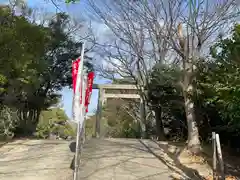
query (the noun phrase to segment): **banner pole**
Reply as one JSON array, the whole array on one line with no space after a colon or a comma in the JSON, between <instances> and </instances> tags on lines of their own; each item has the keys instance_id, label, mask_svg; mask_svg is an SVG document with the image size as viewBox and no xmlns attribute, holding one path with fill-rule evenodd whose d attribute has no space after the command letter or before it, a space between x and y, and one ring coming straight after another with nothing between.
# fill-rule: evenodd
<instances>
[{"instance_id":1,"label":"banner pole","mask_svg":"<svg viewBox=\"0 0 240 180\"><path fill-rule=\"evenodd\" d=\"M84 52L85 44L83 41L81 52L80 62L79 64L77 76L76 85L76 89L74 101L74 115L75 113L74 119L77 123L78 124L77 127L76 144L75 155L75 162L74 175L73 179L76 180L78 180L79 160L80 161L79 157L81 144L80 140L82 125L81 120L83 115L82 112L82 107L80 103L80 95L82 99L81 100L83 100L83 96L82 97L83 92L83 74L83 70ZM81 92L81 93L79 92L80 90ZM81 85L82 83L82 87Z\"/></svg>"},{"instance_id":2,"label":"banner pole","mask_svg":"<svg viewBox=\"0 0 240 180\"><path fill-rule=\"evenodd\" d=\"M76 169L76 173L77 172L75 177L78 178L75 180L79 180L79 173L78 175L81 159L82 150L83 142L83 138L84 128L85 114L83 110L85 109L84 102L85 104L85 98L82 98L82 103L80 105L80 111L81 111L80 113L78 125L78 135L79 133L78 138L79 138L78 141L78 145L76 150L77 154L76 163L78 168ZM86 77L85 72L83 72L82 77L82 97L85 97L85 92L87 91L85 91L87 86L86 85Z\"/></svg>"}]
</instances>

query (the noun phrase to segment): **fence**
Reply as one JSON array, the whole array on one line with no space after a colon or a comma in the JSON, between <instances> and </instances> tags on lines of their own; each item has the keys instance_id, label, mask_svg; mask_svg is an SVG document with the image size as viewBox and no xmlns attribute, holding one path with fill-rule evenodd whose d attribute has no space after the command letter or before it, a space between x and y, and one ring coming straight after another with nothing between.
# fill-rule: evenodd
<instances>
[{"instance_id":1,"label":"fence","mask_svg":"<svg viewBox=\"0 0 240 180\"><path fill-rule=\"evenodd\" d=\"M220 141L219 134L218 134L214 132L212 132L212 140L213 156L213 180L225 180L224 164L222 154Z\"/></svg>"}]
</instances>

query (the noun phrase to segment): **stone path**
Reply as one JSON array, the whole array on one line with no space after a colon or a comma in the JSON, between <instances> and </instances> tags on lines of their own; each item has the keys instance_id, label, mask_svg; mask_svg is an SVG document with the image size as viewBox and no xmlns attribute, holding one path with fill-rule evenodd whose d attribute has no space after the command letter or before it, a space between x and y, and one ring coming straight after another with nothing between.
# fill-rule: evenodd
<instances>
[{"instance_id":1,"label":"stone path","mask_svg":"<svg viewBox=\"0 0 240 180\"><path fill-rule=\"evenodd\" d=\"M69 167L74 154L69 150L69 142L56 140L57 141L43 140L19 140L8 144L0 148L0 180L72 180L72 171Z\"/></svg>"},{"instance_id":2,"label":"stone path","mask_svg":"<svg viewBox=\"0 0 240 180\"><path fill-rule=\"evenodd\" d=\"M86 142L84 146L81 160L82 158L79 175L79 180L169 180L178 175L178 179L186 180L189 179L202 179L197 177L197 171L182 164L177 158L180 151L176 148L171 146L166 142L155 143L150 140L124 139L93 139ZM20 140L7 144L0 148L0 180L72 180L73 172L70 167L74 154L69 148L70 142L57 140L53 141L47 140Z\"/></svg>"},{"instance_id":3,"label":"stone path","mask_svg":"<svg viewBox=\"0 0 240 180\"><path fill-rule=\"evenodd\" d=\"M86 144L83 151L81 168L80 169L80 176L79 180L163 180L174 179L169 176L172 174L168 167L152 154L148 152L148 150L145 146L141 141L132 139L105 139L103 140L92 140ZM147 141L143 142L147 144Z\"/></svg>"}]
</instances>

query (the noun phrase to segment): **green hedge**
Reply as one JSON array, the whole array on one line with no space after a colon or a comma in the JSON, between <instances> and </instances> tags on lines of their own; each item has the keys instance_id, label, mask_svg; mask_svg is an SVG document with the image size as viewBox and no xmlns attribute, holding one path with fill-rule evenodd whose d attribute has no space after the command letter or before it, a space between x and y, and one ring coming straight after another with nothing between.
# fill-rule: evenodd
<instances>
[{"instance_id":1,"label":"green hedge","mask_svg":"<svg viewBox=\"0 0 240 180\"><path fill-rule=\"evenodd\" d=\"M64 139L68 137L68 136L75 137L76 135L76 129L70 125L67 121L68 118L63 110L59 108L54 108L44 111L42 111L39 118L39 122L37 126L35 135L39 138L48 138L50 134L54 134Z\"/></svg>"}]
</instances>

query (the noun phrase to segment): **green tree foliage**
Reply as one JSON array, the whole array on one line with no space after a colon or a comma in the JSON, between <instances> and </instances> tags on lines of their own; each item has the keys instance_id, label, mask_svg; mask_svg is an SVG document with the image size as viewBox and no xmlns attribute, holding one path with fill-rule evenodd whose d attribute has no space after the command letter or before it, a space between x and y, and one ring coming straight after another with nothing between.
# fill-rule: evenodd
<instances>
[{"instance_id":1,"label":"green tree foliage","mask_svg":"<svg viewBox=\"0 0 240 180\"><path fill-rule=\"evenodd\" d=\"M139 101L137 99L137 101L133 99L112 99L110 98L106 101L103 112L103 116L106 120L106 127L105 127L107 136L114 137L133 138L140 137L141 132L140 131L139 122L138 124L139 119L135 117L133 112L130 112L129 109L133 111L134 107L132 107L136 104L139 105ZM137 93L136 90L124 90L112 89L108 89L104 91L107 93L128 94L133 94ZM112 84L134 84L134 83L130 77L126 77L122 79L115 79ZM134 112L137 114L138 114L138 112Z\"/></svg>"},{"instance_id":2,"label":"green tree foliage","mask_svg":"<svg viewBox=\"0 0 240 180\"><path fill-rule=\"evenodd\" d=\"M161 64L156 64L152 71L148 93L149 102L152 111L154 111L155 117L155 122L153 127L159 139L162 139L171 134L171 136L175 136L179 135L179 131L182 132L186 130L184 124L186 123L185 116L184 105L184 101L180 85L180 81L182 73L178 67L173 66L169 66ZM164 128L169 128L170 130L166 135L164 132ZM173 125L175 122L176 126Z\"/></svg>"},{"instance_id":3,"label":"green tree foliage","mask_svg":"<svg viewBox=\"0 0 240 180\"><path fill-rule=\"evenodd\" d=\"M69 4L70 3L75 3L81 1L79 0L65 0L65 3Z\"/></svg>"},{"instance_id":4,"label":"green tree foliage","mask_svg":"<svg viewBox=\"0 0 240 180\"><path fill-rule=\"evenodd\" d=\"M194 109L199 128L202 141L207 141L211 136L211 132L214 131L220 133L221 139L224 144L239 148L238 142L240 129L240 79L240 59L240 25L235 25L232 32L232 36L227 38L221 38L210 48L210 58L198 62L196 75L196 92L191 98L194 102L195 106ZM158 64L152 69L151 73L150 84L148 88L148 102L151 109L155 115L154 122L150 128L154 134L161 138L163 136L168 138L175 137L179 138L180 136L186 140L187 136L187 127L184 108L183 94L181 87L182 70L175 66ZM116 120L118 116L117 111L111 110L106 117L111 120L110 124L113 124L118 130L123 129L128 129L125 124L131 125L132 119L125 118L126 123L120 120ZM122 111L120 116L124 117L127 113ZM110 105L109 107L113 108L116 106ZM116 128L113 132L117 132ZM110 112L116 112L111 114Z\"/></svg>"},{"instance_id":5,"label":"green tree foliage","mask_svg":"<svg viewBox=\"0 0 240 180\"><path fill-rule=\"evenodd\" d=\"M29 88L31 88L31 83L37 84L37 74L40 67L38 66L40 58L44 55L44 51L45 43L47 40L46 32L43 27L39 27L35 25L30 24L24 17L12 15L10 8L3 8L0 10L1 22L1 41L0 39L1 47L0 67L1 69L0 73L1 95L1 100L4 103L14 103L14 101L19 100L18 97L27 98L24 95ZM31 36L28 35L31 34Z\"/></svg>"},{"instance_id":6,"label":"green tree foliage","mask_svg":"<svg viewBox=\"0 0 240 180\"><path fill-rule=\"evenodd\" d=\"M131 114L126 113L126 111L123 107L128 105L128 102L122 100L116 99L108 99L108 100L105 105L103 112L103 116L107 121L105 127L105 135L111 137L134 138L139 137L140 133L139 131L139 127L138 123L134 120L135 119L129 115Z\"/></svg>"},{"instance_id":7,"label":"green tree foliage","mask_svg":"<svg viewBox=\"0 0 240 180\"><path fill-rule=\"evenodd\" d=\"M32 24L25 15L15 15L11 9L7 6L0 8L0 47L1 56L0 59L0 88L1 120L5 118L5 122L12 121L9 114L17 114L18 120L11 124L11 129L16 133L31 133L36 129L41 111L45 110L49 107L59 102L61 96L57 93L64 87L71 87L72 83L71 74L71 66L72 60L80 56L82 44L81 42L76 41L69 30L70 18L64 13L59 13L44 25ZM91 64L88 62L85 64L87 68L91 68ZM2 124L2 132L6 133Z\"/></svg>"},{"instance_id":8,"label":"green tree foliage","mask_svg":"<svg viewBox=\"0 0 240 180\"><path fill-rule=\"evenodd\" d=\"M70 125L67 120L68 120L68 118L64 111L62 109L58 108L52 108L47 110L42 111L40 115L36 133L37 137L42 138L47 138L51 133L58 136L62 138L66 138L69 136L74 137L76 134L75 128Z\"/></svg>"},{"instance_id":9,"label":"green tree foliage","mask_svg":"<svg viewBox=\"0 0 240 180\"><path fill-rule=\"evenodd\" d=\"M220 122L215 122L218 130L223 130L228 131L235 134L239 134L240 122L240 78L240 58L240 25L236 25L233 30L233 33L232 37L223 39L222 37L211 49L211 54L214 60L208 62L201 66L201 72L199 75L199 89L203 96L204 94L204 103L209 106L214 106L217 110L220 116L221 120Z\"/></svg>"},{"instance_id":10,"label":"green tree foliage","mask_svg":"<svg viewBox=\"0 0 240 180\"><path fill-rule=\"evenodd\" d=\"M211 136L211 132L214 131L220 133L222 141L224 144L239 148L237 140L239 138L240 126L240 85L240 70L239 72L240 66L239 60L240 54L240 25L235 25L232 32L232 36L227 38L221 38L211 47L210 52L211 58L199 61L197 65L196 88L197 91L193 97L191 97L195 105L194 109L200 132L201 138L204 142ZM184 117L183 100L182 94L179 82L182 76L182 73L180 69L165 65L156 65L152 72L149 93L149 101L153 109L155 108L156 127L163 132L163 129L170 129L171 136L179 129L186 139L186 121Z\"/></svg>"}]
</instances>

